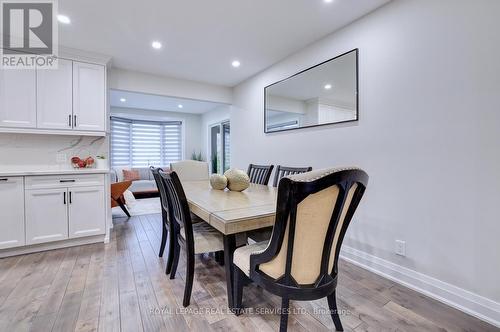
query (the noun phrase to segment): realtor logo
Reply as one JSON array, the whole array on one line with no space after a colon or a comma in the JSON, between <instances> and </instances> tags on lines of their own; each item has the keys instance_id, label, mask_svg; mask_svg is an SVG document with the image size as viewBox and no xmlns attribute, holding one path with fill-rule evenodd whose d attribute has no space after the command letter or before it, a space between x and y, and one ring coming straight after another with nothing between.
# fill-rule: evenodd
<instances>
[{"instance_id":1,"label":"realtor logo","mask_svg":"<svg viewBox=\"0 0 500 332\"><path fill-rule=\"evenodd\" d=\"M1 67L7 69L33 69L34 67L43 69L56 68L57 63L56 59L57 31L57 4L56 0L46 0L42 1L38 0L25 1L21 0L0 0L1 8L1 16L2 56Z\"/></svg>"}]
</instances>

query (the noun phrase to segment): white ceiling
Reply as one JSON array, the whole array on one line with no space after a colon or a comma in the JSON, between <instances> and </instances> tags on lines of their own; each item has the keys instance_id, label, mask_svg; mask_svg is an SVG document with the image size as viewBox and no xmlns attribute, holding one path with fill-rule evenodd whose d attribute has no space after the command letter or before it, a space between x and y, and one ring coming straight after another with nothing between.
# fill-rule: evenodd
<instances>
[{"instance_id":1,"label":"white ceiling","mask_svg":"<svg viewBox=\"0 0 500 332\"><path fill-rule=\"evenodd\" d=\"M133 92L114 90L110 90L110 107L131 108L145 110L152 110L184 113L201 114L208 112L220 107L228 107L228 105L211 102L202 101L178 98L147 94ZM121 98L126 98L125 102L120 101ZM178 105L182 105L183 107L179 109Z\"/></svg>"},{"instance_id":2,"label":"white ceiling","mask_svg":"<svg viewBox=\"0 0 500 332\"><path fill-rule=\"evenodd\" d=\"M71 25L60 24L59 33L60 45L113 56L114 67L228 86L233 86L295 52L386 3L391 0L335 0L328 4L321 0L168 0L135 1L130 0L59 0L59 12L70 17ZM160 51L152 49L151 43L154 39L163 42L163 47ZM233 69L230 63L234 59L241 60L241 68Z\"/></svg>"}]
</instances>

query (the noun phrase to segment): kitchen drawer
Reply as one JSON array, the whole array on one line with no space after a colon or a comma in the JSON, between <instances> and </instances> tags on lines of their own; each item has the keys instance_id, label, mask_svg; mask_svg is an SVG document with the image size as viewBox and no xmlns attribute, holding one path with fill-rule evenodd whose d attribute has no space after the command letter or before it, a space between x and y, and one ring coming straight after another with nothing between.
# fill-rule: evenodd
<instances>
[{"instance_id":1,"label":"kitchen drawer","mask_svg":"<svg viewBox=\"0 0 500 332\"><path fill-rule=\"evenodd\" d=\"M81 174L77 175L62 175L40 176L27 176L25 179L25 186L27 190L34 189L61 188L71 188L77 186L79 187L84 186L103 186L105 179L103 174Z\"/></svg>"}]
</instances>

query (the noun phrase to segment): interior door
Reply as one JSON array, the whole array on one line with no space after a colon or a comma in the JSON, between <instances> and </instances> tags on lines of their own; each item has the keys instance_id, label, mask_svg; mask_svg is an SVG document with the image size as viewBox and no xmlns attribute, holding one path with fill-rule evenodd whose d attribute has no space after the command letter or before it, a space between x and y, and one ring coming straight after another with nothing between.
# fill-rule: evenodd
<instances>
[{"instance_id":1,"label":"interior door","mask_svg":"<svg viewBox=\"0 0 500 332\"><path fill-rule=\"evenodd\" d=\"M63 240L68 238L68 196L66 188L58 188L56 189L44 189L26 190L25 198L26 210L26 244L33 244Z\"/></svg>"},{"instance_id":2,"label":"interior door","mask_svg":"<svg viewBox=\"0 0 500 332\"><path fill-rule=\"evenodd\" d=\"M29 128L36 128L36 73L34 69L4 69L0 71L0 126L6 127Z\"/></svg>"},{"instance_id":3,"label":"interior door","mask_svg":"<svg viewBox=\"0 0 500 332\"><path fill-rule=\"evenodd\" d=\"M69 202L69 237L73 238L96 235L103 234L105 233L105 210L104 188L101 186L96 186L94 187L81 187L69 188L68 196Z\"/></svg>"},{"instance_id":4,"label":"interior door","mask_svg":"<svg viewBox=\"0 0 500 332\"><path fill-rule=\"evenodd\" d=\"M10 248L25 245L24 206L24 190L23 177L8 177L6 178L0 178L0 249Z\"/></svg>"},{"instance_id":5,"label":"interior door","mask_svg":"<svg viewBox=\"0 0 500 332\"><path fill-rule=\"evenodd\" d=\"M72 89L73 79L72 61L63 59L58 59L58 69L41 69L37 70L37 127L45 129L72 129L73 116Z\"/></svg>"},{"instance_id":6,"label":"interior door","mask_svg":"<svg viewBox=\"0 0 500 332\"><path fill-rule=\"evenodd\" d=\"M100 65L77 62L73 62L73 128L78 130L87 131L105 131L105 119L106 115L105 102L105 67Z\"/></svg>"}]
</instances>

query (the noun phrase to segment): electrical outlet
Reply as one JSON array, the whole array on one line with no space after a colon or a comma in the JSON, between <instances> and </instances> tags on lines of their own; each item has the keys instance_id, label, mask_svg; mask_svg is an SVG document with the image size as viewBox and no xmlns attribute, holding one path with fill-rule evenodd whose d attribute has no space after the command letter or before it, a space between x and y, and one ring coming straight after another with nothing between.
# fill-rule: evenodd
<instances>
[{"instance_id":1,"label":"electrical outlet","mask_svg":"<svg viewBox=\"0 0 500 332\"><path fill-rule=\"evenodd\" d=\"M406 256L406 242L402 240L395 240L396 244L395 253L398 255L402 256Z\"/></svg>"},{"instance_id":2,"label":"electrical outlet","mask_svg":"<svg viewBox=\"0 0 500 332\"><path fill-rule=\"evenodd\" d=\"M67 156L65 153L57 153L56 156L56 162L59 163L64 163L68 161Z\"/></svg>"}]
</instances>

